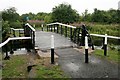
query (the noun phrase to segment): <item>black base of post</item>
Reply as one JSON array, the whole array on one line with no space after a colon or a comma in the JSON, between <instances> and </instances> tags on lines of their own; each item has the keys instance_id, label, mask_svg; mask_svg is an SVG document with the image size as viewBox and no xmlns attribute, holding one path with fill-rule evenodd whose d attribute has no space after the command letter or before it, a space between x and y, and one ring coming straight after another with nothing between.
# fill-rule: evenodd
<instances>
[{"instance_id":1,"label":"black base of post","mask_svg":"<svg viewBox=\"0 0 120 80\"><path fill-rule=\"evenodd\" d=\"M85 49L85 63L88 63L88 49Z\"/></svg>"},{"instance_id":2,"label":"black base of post","mask_svg":"<svg viewBox=\"0 0 120 80\"><path fill-rule=\"evenodd\" d=\"M10 56L7 56L3 59L6 60L10 60Z\"/></svg>"},{"instance_id":3,"label":"black base of post","mask_svg":"<svg viewBox=\"0 0 120 80\"><path fill-rule=\"evenodd\" d=\"M27 52L31 52L31 50L29 49L27 49Z\"/></svg>"},{"instance_id":4,"label":"black base of post","mask_svg":"<svg viewBox=\"0 0 120 80\"><path fill-rule=\"evenodd\" d=\"M104 56L107 56L107 45L104 45Z\"/></svg>"},{"instance_id":5,"label":"black base of post","mask_svg":"<svg viewBox=\"0 0 120 80\"><path fill-rule=\"evenodd\" d=\"M43 32L43 28L42 26L42 30Z\"/></svg>"},{"instance_id":6,"label":"black base of post","mask_svg":"<svg viewBox=\"0 0 120 80\"><path fill-rule=\"evenodd\" d=\"M10 50L10 54L14 54L14 53L13 49L11 52Z\"/></svg>"},{"instance_id":7,"label":"black base of post","mask_svg":"<svg viewBox=\"0 0 120 80\"><path fill-rule=\"evenodd\" d=\"M92 43L92 50L94 50L94 45Z\"/></svg>"},{"instance_id":8,"label":"black base of post","mask_svg":"<svg viewBox=\"0 0 120 80\"><path fill-rule=\"evenodd\" d=\"M54 49L51 48L51 64L54 64Z\"/></svg>"}]
</instances>

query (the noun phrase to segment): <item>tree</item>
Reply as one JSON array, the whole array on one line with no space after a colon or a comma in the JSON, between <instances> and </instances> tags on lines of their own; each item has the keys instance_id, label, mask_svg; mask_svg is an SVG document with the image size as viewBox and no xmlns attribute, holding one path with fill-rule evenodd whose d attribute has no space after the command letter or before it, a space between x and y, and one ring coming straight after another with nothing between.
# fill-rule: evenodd
<instances>
[{"instance_id":1,"label":"tree","mask_svg":"<svg viewBox=\"0 0 120 80\"><path fill-rule=\"evenodd\" d=\"M91 14L89 13L88 12L87 8L83 14L82 12L82 21L86 21L90 22L91 20Z\"/></svg>"},{"instance_id":2,"label":"tree","mask_svg":"<svg viewBox=\"0 0 120 80\"><path fill-rule=\"evenodd\" d=\"M79 15L76 10L72 9L71 5L67 4L61 4L57 6L55 6L52 10L52 18L53 22L58 22L67 23L71 23L79 21Z\"/></svg>"},{"instance_id":3,"label":"tree","mask_svg":"<svg viewBox=\"0 0 120 80\"><path fill-rule=\"evenodd\" d=\"M2 19L5 21L14 22L18 20L20 20L20 16L19 15L16 11L16 8L14 7L12 7L3 11L2 12Z\"/></svg>"},{"instance_id":4,"label":"tree","mask_svg":"<svg viewBox=\"0 0 120 80\"><path fill-rule=\"evenodd\" d=\"M45 24L46 23L51 23L52 21L51 16L52 18L51 13L47 15L44 17Z\"/></svg>"}]
</instances>

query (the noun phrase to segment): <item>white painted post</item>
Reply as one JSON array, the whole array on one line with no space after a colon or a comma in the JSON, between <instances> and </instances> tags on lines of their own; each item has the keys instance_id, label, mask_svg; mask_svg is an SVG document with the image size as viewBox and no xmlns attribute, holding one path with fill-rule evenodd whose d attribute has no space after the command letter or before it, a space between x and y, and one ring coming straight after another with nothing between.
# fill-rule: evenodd
<instances>
[{"instance_id":1,"label":"white painted post","mask_svg":"<svg viewBox=\"0 0 120 80\"><path fill-rule=\"evenodd\" d=\"M55 36L51 35L51 64L54 64L54 37Z\"/></svg>"},{"instance_id":2,"label":"white painted post","mask_svg":"<svg viewBox=\"0 0 120 80\"><path fill-rule=\"evenodd\" d=\"M105 43L103 43L107 45L107 34L105 34Z\"/></svg>"},{"instance_id":3,"label":"white painted post","mask_svg":"<svg viewBox=\"0 0 120 80\"><path fill-rule=\"evenodd\" d=\"M51 35L51 48L54 49L54 35Z\"/></svg>"},{"instance_id":4,"label":"white painted post","mask_svg":"<svg viewBox=\"0 0 120 80\"><path fill-rule=\"evenodd\" d=\"M105 38L104 47L104 56L108 55L107 54L107 34L105 34Z\"/></svg>"},{"instance_id":5,"label":"white painted post","mask_svg":"<svg viewBox=\"0 0 120 80\"><path fill-rule=\"evenodd\" d=\"M43 32L43 24L41 24L42 30Z\"/></svg>"},{"instance_id":6,"label":"white painted post","mask_svg":"<svg viewBox=\"0 0 120 80\"><path fill-rule=\"evenodd\" d=\"M85 63L88 63L88 38L89 37L85 36Z\"/></svg>"},{"instance_id":7,"label":"white painted post","mask_svg":"<svg viewBox=\"0 0 120 80\"><path fill-rule=\"evenodd\" d=\"M85 49L88 49L88 38L89 37L85 36Z\"/></svg>"}]
</instances>

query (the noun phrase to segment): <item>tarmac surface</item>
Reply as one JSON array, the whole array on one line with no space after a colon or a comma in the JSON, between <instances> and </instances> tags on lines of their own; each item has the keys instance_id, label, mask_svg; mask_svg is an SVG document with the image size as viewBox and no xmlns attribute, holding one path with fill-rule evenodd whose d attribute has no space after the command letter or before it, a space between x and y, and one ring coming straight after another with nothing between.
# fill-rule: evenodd
<instances>
[{"instance_id":1,"label":"tarmac surface","mask_svg":"<svg viewBox=\"0 0 120 80\"><path fill-rule=\"evenodd\" d=\"M75 44L73 43L69 40L70 39L63 37L65 36L62 36L59 34L54 33L50 32L36 31L36 36L35 37L36 39L35 43L36 41L35 45L39 47L41 49L50 49L51 47L51 35L54 35L54 42L55 48L69 47L73 46Z\"/></svg>"},{"instance_id":2,"label":"tarmac surface","mask_svg":"<svg viewBox=\"0 0 120 80\"><path fill-rule=\"evenodd\" d=\"M94 55L93 54L89 55L89 63L85 63L84 57L85 57L84 53L82 53L72 48L68 48L66 49L57 49L56 52L59 57L59 62L58 62L61 67L66 74L70 75L71 78L118 78L118 65L110 62L106 60L104 60L100 58L99 58Z\"/></svg>"},{"instance_id":3,"label":"tarmac surface","mask_svg":"<svg viewBox=\"0 0 120 80\"><path fill-rule=\"evenodd\" d=\"M58 64L61 66L62 70L72 78L118 78L118 64L115 64L108 61L106 60L101 59L103 58L99 58L94 55L93 54L89 55L89 63L85 63L84 57L85 57L84 53L80 52L79 51L74 49L75 48L70 48L70 46L74 46L74 42L73 44L68 38L65 38L65 37L55 33L49 32L36 31L36 46L37 46L41 49L50 49L51 43L51 35L54 35L55 39L55 51L58 56L59 56L58 60ZM68 47L66 48L62 48L64 49L57 48L59 47Z\"/></svg>"}]
</instances>

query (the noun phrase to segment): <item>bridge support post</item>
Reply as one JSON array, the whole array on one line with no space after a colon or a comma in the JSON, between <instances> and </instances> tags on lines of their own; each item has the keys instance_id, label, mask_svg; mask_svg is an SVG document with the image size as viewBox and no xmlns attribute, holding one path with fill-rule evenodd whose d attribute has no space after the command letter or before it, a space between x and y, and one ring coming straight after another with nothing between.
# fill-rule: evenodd
<instances>
[{"instance_id":1,"label":"bridge support post","mask_svg":"<svg viewBox=\"0 0 120 80\"><path fill-rule=\"evenodd\" d=\"M7 45L5 45L6 51L6 55L4 59L5 60L9 60L10 58L10 56L8 54L8 49Z\"/></svg>"},{"instance_id":2,"label":"bridge support post","mask_svg":"<svg viewBox=\"0 0 120 80\"><path fill-rule=\"evenodd\" d=\"M85 41L86 32L86 28L85 25L82 25L82 32L81 36L82 34L81 39L81 46L84 46L85 44L84 45Z\"/></svg>"},{"instance_id":3,"label":"bridge support post","mask_svg":"<svg viewBox=\"0 0 120 80\"><path fill-rule=\"evenodd\" d=\"M107 34L105 34L105 38L104 45L104 56L107 56Z\"/></svg>"},{"instance_id":4,"label":"bridge support post","mask_svg":"<svg viewBox=\"0 0 120 80\"><path fill-rule=\"evenodd\" d=\"M50 25L51 33L52 31L52 25Z\"/></svg>"},{"instance_id":5,"label":"bridge support post","mask_svg":"<svg viewBox=\"0 0 120 80\"><path fill-rule=\"evenodd\" d=\"M63 32L62 31L62 26L61 24L61 28L60 32L61 30L61 36Z\"/></svg>"},{"instance_id":6,"label":"bridge support post","mask_svg":"<svg viewBox=\"0 0 120 80\"><path fill-rule=\"evenodd\" d=\"M10 43L10 47L11 51L10 49L10 54L13 54L14 53L13 48L13 41L11 41Z\"/></svg>"},{"instance_id":7,"label":"bridge support post","mask_svg":"<svg viewBox=\"0 0 120 80\"><path fill-rule=\"evenodd\" d=\"M47 33L48 31L48 24L47 26Z\"/></svg>"},{"instance_id":8,"label":"bridge support post","mask_svg":"<svg viewBox=\"0 0 120 80\"><path fill-rule=\"evenodd\" d=\"M51 64L54 64L54 37L55 36L51 35Z\"/></svg>"},{"instance_id":9,"label":"bridge support post","mask_svg":"<svg viewBox=\"0 0 120 80\"><path fill-rule=\"evenodd\" d=\"M57 33L59 33L59 25L57 25Z\"/></svg>"},{"instance_id":10,"label":"bridge support post","mask_svg":"<svg viewBox=\"0 0 120 80\"><path fill-rule=\"evenodd\" d=\"M42 30L43 32L43 27L44 27L42 23L41 25Z\"/></svg>"},{"instance_id":11,"label":"bridge support post","mask_svg":"<svg viewBox=\"0 0 120 80\"><path fill-rule=\"evenodd\" d=\"M72 42L72 28L70 28L70 38Z\"/></svg>"},{"instance_id":12,"label":"bridge support post","mask_svg":"<svg viewBox=\"0 0 120 80\"><path fill-rule=\"evenodd\" d=\"M67 37L67 26L65 26L65 37Z\"/></svg>"},{"instance_id":13,"label":"bridge support post","mask_svg":"<svg viewBox=\"0 0 120 80\"><path fill-rule=\"evenodd\" d=\"M88 63L89 62L88 55L88 38L89 37L85 36L85 63Z\"/></svg>"},{"instance_id":14,"label":"bridge support post","mask_svg":"<svg viewBox=\"0 0 120 80\"><path fill-rule=\"evenodd\" d=\"M13 30L13 36L16 37L15 32L15 30Z\"/></svg>"},{"instance_id":15,"label":"bridge support post","mask_svg":"<svg viewBox=\"0 0 120 80\"><path fill-rule=\"evenodd\" d=\"M77 43L79 46L79 39L80 41L79 36L80 32L80 28L78 28L77 39Z\"/></svg>"},{"instance_id":16,"label":"bridge support post","mask_svg":"<svg viewBox=\"0 0 120 80\"><path fill-rule=\"evenodd\" d=\"M53 27L54 25L54 32L56 32L56 25L54 23Z\"/></svg>"}]
</instances>

